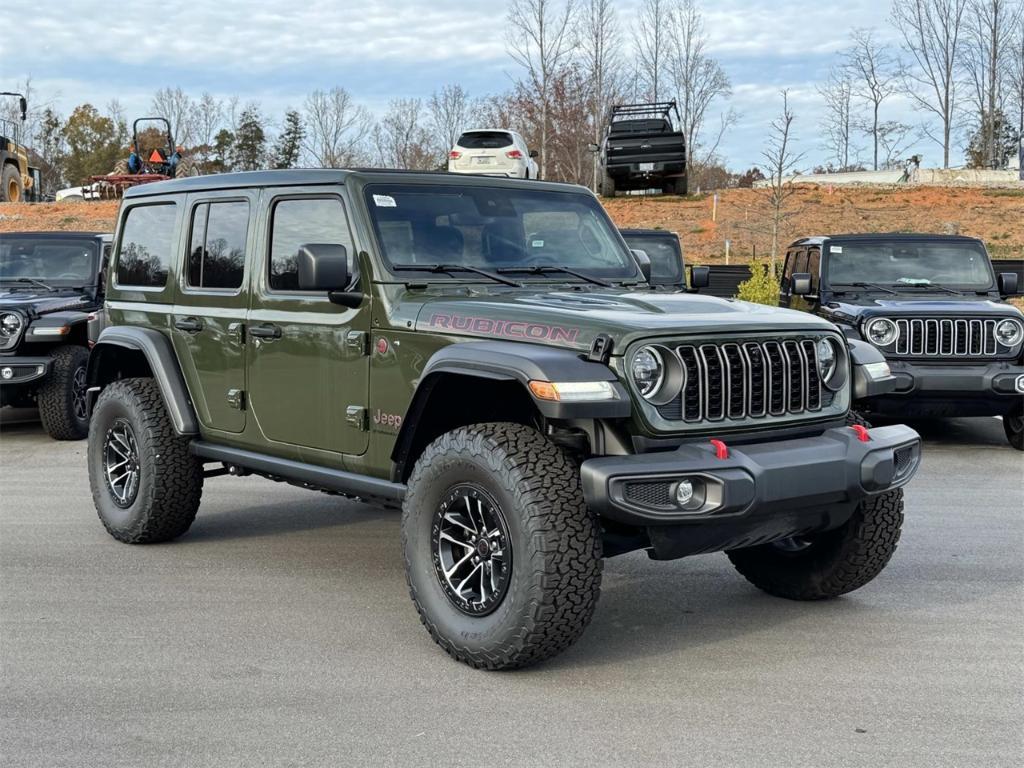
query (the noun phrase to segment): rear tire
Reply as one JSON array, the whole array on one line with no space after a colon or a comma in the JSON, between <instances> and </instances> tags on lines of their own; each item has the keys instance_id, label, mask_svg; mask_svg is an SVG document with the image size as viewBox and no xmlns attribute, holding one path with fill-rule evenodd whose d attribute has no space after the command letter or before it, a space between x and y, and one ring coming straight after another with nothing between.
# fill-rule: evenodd
<instances>
[{"instance_id":1,"label":"rear tire","mask_svg":"<svg viewBox=\"0 0 1024 768\"><path fill-rule=\"evenodd\" d=\"M1010 445L1014 448L1018 450L1024 451L1024 407L1019 407L1011 414L1005 415L1002 420L1005 434Z\"/></svg>"},{"instance_id":2,"label":"rear tire","mask_svg":"<svg viewBox=\"0 0 1024 768\"><path fill-rule=\"evenodd\" d=\"M756 587L774 596L801 601L828 599L856 590L873 580L886 566L896 549L903 520L903 490L897 489L867 499L859 505L849 520L837 529L802 537L726 552L738 572Z\"/></svg>"},{"instance_id":3,"label":"rear tire","mask_svg":"<svg viewBox=\"0 0 1024 768\"><path fill-rule=\"evenodd\" d=\"M37 397L41 422L46 432L53 438L59 440L81 440L87 436L89 421L85 406L86 388L86 375L89 353L84 347L68 345L59 347L51 353L52 363L50 373L40 388Z\"/></svg>"},{"instance_id":4,"label":"rear tire","mask_svg":"<svg viewBox=\"0 0 1024 768\"><path fill-rule=\"evenodd\" d=\"M0 201L5 202L21 202L24 198L24 193L21 175L16 166L12 164L5 164L0 175Z\"/></svg>"},{"instance_id":5,"label":"rear tire","mask_svg":"<svg viewBox=\"0 0 1024 768\"><path fill-rule=\"evenodd\" d=\"M414 467L403 506L402 539L410 596L428 633L452 658L474 667L494 670L524 667L552 657L574 644L591 619L599 596L602 564L599 524L584 502L577 468L564 452L532 428L507 422L466 426L441 436L426 448ZM478 549L482 542L496 542L494 555ZM452 536L465 542L454 545ZM458 561L471 560L459 569Z\"/></svg>"},{"instance_id":6,"label":"rear tire","mask_svg":"<svg viewBox=\"0 0 1024 768\"><path fill-rule=\"evenodd\" d=\"M89 430L88 463L92 495L100 520L112 537L125 543L139 544L169 541L186 532L194 520L199 506L203 483L203 465L189 450L189 438L176 434L156 381L148 378L121 379L103 389L94 410ZM134 471L134 477L124 477Z\"/></svg>"}]
</instances>

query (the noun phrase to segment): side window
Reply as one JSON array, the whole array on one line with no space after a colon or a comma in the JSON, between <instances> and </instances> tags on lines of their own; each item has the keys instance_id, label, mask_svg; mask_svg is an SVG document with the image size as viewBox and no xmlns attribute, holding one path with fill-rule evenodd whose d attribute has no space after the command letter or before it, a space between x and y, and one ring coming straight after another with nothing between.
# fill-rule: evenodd
<instances>
[{"instance_id":1,"label":"side window","mask_svg":"<svg viewBox=\"0 0 1024 768\"><path fill-rule=\"evenodd\" d=\"M783 290L787 289L791 282L792 275L794 271L794 268L797 252L788 250L782 276L781 287Z\"/></svg>"},{"instance_id":2,"label":"side window","mask_svg":"<svg viewBox=\"0 0 1024 768\"><path fill-rule=\"evenodd\" d=\"M129 208L123 226L116 273L118 285L145 287L165 287L171 254L174 249L174 232L177 204L168 204L142 205Z\"/></svg>"},{"instance_id":3,"label":"side window","mask_svg":"<svg viewBox=\"0 0 1024 768\"><path fill-rule=\"evenodd\" d=\"M301 198L280 200L274 204L271 217L271 236L268 279L271 290L280 291L298 291L297 259L299 248L305 244L339 244L345 246L348 257L350 274L356 275L354 247L348 226L343 203L339 198Z\"/></svg>"},{"instance_id":4,"label":"side window","mask_svg":"<svg viewBox=\"0 0 1024 768\"><path fill-rule=\"evenodd\" d=\"M817 248L812 248L807 253L807 262L805 271L810 273L811 277L811 294L818 294L820 266L820 250Z\"/></svg>"},{"instance_id":5,"label":"side window","mask_svg":"<svg viewBox=\"0 0 1024 768\"><path fill-rule=\"evenodd\" d=\"M186 279L188 286L198 288L236 289L241 286L244 272L245 252L249 218L249 204L245 201L203 203L195 208L192 218Z\"/></svg>"}]
</instances>

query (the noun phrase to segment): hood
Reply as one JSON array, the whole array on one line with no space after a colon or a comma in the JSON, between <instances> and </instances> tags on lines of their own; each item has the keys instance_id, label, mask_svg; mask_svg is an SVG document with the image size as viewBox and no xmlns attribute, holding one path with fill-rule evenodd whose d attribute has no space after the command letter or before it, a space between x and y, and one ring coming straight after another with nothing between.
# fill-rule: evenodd
<instances>
[{"instance_id":1,"label":"hood","mask_svg":"<svg viewBox=\"0 0 1024 768\"><path fill-rule=\"evenodd\" d=\"M420 301L421 305L415 313L417 331L530 341L587 350L599 333L612 335L618 351L634 339L710 332L714 333L791 331L834 328L830 322L807 313L694 294L676 294L618 289L577 291L515 291L503 294L465 295L407 294L405 302Z\"/></svg>"},{"instance_id":2,"label":"hood","mask_svg":"<svg viewBox=\"0 0 1024 768\"><path fill-rule=\"evenodd\" d=\"M849 315L875 316L879 315L894 316L903 314L908 315L959 315L970 314L977 315L1022 316L1018 309L1007 303L976 295L937 297L933 294L919 297L911 296L888 296L868 299L853 303L835 300L827 303L823 308L828 312Z\"/></svg>"},{"instance_id":3,"label":"hood","mask_svg":"<svg viewBox=\"0 0 1024 768\"><path fill-rule=\"evenodd\" d=\"M67 291L49 292L42 289L37 290L28 288L13 290L0 288L0 310L18 309L32 317L63 310L82 309L92 303L89 296L79 291Z\"/></svg>"}]
</instances>

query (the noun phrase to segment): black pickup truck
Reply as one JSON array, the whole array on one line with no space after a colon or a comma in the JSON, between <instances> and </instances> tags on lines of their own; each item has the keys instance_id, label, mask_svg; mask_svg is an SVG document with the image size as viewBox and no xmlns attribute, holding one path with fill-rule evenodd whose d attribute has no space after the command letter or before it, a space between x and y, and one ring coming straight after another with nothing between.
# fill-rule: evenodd
<instances>
[{"instance_id":1,"label":"black pickup truck","mask_svg":"<svg viewBox=\"0 0 1024 768\"><path fill-rule=\"evenodd\" d=\"M593 145L592 149L601 153L602 178L600 191L603 196L614 197L617 191L655 189L660 188L664 194L687 194L686 142L683 133L677 129L679 119L676 102L644 103L612 106L602 146Z\"/></svg>"}]
</instances>

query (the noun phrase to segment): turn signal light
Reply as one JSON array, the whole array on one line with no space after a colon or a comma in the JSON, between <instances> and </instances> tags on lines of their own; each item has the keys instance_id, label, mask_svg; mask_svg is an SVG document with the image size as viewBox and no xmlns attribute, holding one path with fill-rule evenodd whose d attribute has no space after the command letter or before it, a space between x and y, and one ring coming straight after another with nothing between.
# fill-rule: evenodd
<instances>
[{"instance_id":1,"label":"turn signal light","mask_svg":"<svg viewBox=\"0 0 1024 768\"><path fill-rule=\"evenodd\" d=\"M561 402L587 402L613 400L618 399L618 395L610 383L606 381L582 382L552 382L537 380L531 380L528 385L532 393L537 399Z\"/></svg>"}]
</instances>

